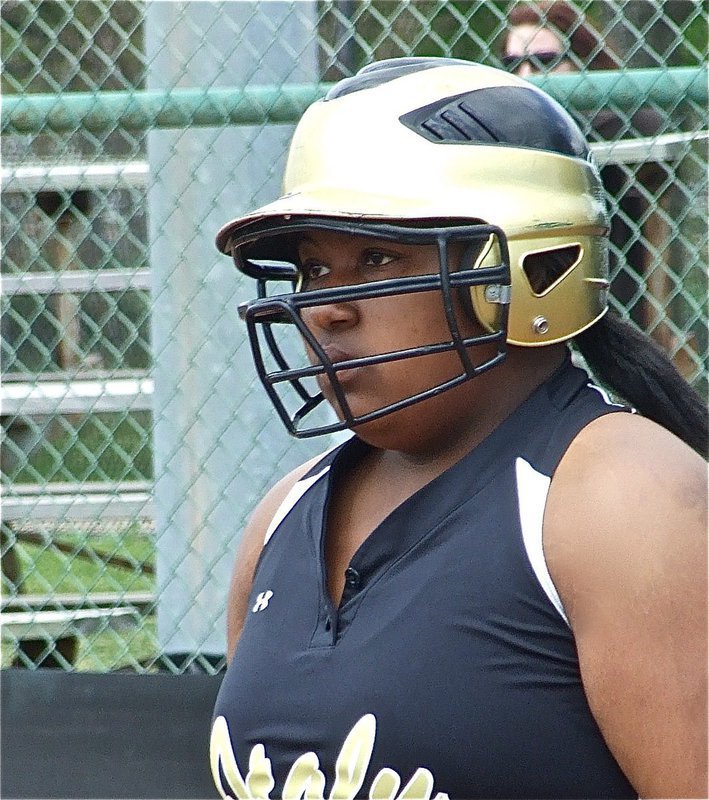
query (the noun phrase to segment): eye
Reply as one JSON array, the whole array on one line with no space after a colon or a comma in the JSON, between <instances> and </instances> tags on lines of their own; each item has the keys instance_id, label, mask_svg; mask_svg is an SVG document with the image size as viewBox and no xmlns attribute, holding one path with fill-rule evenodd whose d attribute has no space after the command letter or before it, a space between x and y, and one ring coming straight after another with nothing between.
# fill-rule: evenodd
<instances>
[{"instance_id":1,"label":"eye","mask_svg":"<svg viewBox=\"0 0 709 800\"><path fill-rule=\"evenodd\" d=\"M303 287L309 285L316 281L325 277L330 273L330 268L316 260L309 260L311 261L306 261L301 265L302 283Z\"/></svg>"},{"instance_id":2,"label":"eye","mask_svg":"<svg viewBox=\"0 0 709 800\"><path fill-rule=\"evenodd\" d=\"M364 266L369 267L380 268L386 266L395 261L397 257L391 254L376 250L368 250L363 255L362 261Z\"/></svg>"}]
</instances>

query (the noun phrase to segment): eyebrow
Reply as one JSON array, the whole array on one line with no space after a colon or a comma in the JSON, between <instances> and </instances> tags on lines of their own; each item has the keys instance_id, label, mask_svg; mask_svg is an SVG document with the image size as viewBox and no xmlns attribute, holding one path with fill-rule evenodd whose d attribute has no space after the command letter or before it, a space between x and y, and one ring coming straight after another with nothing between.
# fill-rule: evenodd
<instances>
[{"instance_id":1,"label":"eyebrow","mask_svg":"<svg viewBox=\"0 0 709 800\"><path fill-rule=\"evenodd\" d=\"M295 242L295 256L299 259L303 257L301 251L304 246L309 246L317 249L318 246L316 241L308 234L301 234Z\"/></svg>"}]
</instances>

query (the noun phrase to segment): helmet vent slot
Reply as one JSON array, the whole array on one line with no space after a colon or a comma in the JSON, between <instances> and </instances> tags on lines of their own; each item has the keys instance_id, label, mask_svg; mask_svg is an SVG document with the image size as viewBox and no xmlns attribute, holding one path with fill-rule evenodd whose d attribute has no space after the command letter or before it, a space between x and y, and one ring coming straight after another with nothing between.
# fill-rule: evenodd
<instances>
[{"instance_id":1,"label":"helmet vent slot","mask_svg":"<svg viewBox=\"0 0 709 800\"><path fill-rule=\"evenodd\" d=\"M563 279L579 262L581 257L581 247L579 243L555 249L550 249L527 254L523 257L522 268L535 295L540 296L544 294Z\"/></svg>"}]
</instances>

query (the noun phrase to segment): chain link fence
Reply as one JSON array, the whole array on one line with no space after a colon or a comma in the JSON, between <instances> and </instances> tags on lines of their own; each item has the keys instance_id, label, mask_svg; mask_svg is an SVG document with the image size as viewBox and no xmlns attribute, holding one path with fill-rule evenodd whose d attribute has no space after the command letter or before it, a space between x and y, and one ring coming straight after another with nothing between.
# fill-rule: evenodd
<instances>
[{"instance_id":1,"label":"chain link fence","mask_svg":"<svg viewBox=\"0 0 709 800\"><path fill-rule=\"evenodd\" d=\"M323 85L349 75L373 59L412 55L446 55L497 65L512 3L466 1L176 2L6 0L1 4L3 65L2 210L2 664L72 670L217 671L223 666L225 597L235 549L248 514L267 487L290 468L331 443L289 441L257 386L237 308L254 290L212 246L220 223L276 195L292 125L309 101L323 93ZM617 71L590 84L588 65L575 58L573 82L539 78L552 93L561 93L592 139L604 168L614 223L623 230L614 240L615 306L665 347L689 381L707 393L706 74L707 14L705 4L683 0L577 2L616 55ZM604 138L595 123L600 112L613 112L614 131ZM681 81L682 91L660 90L662 81ZM649 113L656 122L649 133L643 121Z\"/></svg>"}]
</instances>

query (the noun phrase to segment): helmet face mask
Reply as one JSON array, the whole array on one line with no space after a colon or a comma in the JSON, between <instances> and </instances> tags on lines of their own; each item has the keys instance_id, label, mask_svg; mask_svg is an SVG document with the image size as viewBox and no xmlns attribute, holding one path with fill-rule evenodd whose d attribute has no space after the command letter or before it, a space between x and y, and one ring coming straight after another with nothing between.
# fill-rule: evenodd
<instances>
[{"instance_id":1,"label":"helmet face mask","mask_svg":"<svg viewBox=\"0 0 709 800\"><path fill-rule=\"evenodd\" d=\"M257 280L258 298L243 309L257 370L271 400L291 433L300 437L349 428L433 396L502 362L506 344L533 348L566 341L597 322L608 309L608 214L600 175L578 126L561 106L537 88L514 75L481 65L452 59L410 58L378 62L336 85L325 98L311 105L296 128L286 164L282 197L224 226L217 235L217 249L233 256L238 270ZM353 365L330 361L303 319L308 308L352 301L368 303L375 294L395 306L394 297L427 290L440 293L449 329L439 350L405 347L371 355L370 366L420 357L426 352L457 353L462 370L455 380L439 383L365 413L355 413L348 403L341 379ZM312 228L416 244L436 245L440 259L436 274L315 291L302 283L294 237ZM452 297L461 300L483 332L480 337L462 336L452 310ZM467 241L480 255L459 269L451 268L448 245ZM310 423L325 408L323 386L339 418ZM299 331L297 355L282 337L282 330ZM485 352L491 341L497 349L494 355L476 364L469 354ZM313 362L294 367L307 349ZM283 398L290 389L294 399Z\"/></svg>"},{"instance_id":2,"label":"helmet face mask","mask_svg":"<svg viewBox=\"0 0 709 800\"><path fill-rule=\"evenodd\" d=\"M509 294L509 262L504 234L497 227L479 224L415 226L386 223L362 223L322 218L306 218L264 227L230 243L237 267L244 272L260 269L258 298L240 306L240 316L245 320L257 372L282 421L292 435L301 438L344 430L376 419L436 395L466 381L500 363L505 358ZM395 302L398 297L432 292L441 298L447 326L446 340L422 343L333 362L304 318L310 308L341 303ZM438 270L426 275L411 275L319 289L304 287L293 244L297 237L317 229L413 245L434 245L438 252ZM455 353L459 364L457 374L420 390L414 394L358 413L352 410L340 378L345 371L431 356L440 353ZM476 321L470 300L473 289L485 292L495 310L488 315L495 322L474 335L462 331L460 308ZM459 267L451 263L452 247L463 254ZM338 416L336 420L324 412L326 397ZM268 293L272 283L285 291L276 294ZM302 341L294 349L294 328ZM484 346L483 357L476 357ZM282 252L288 260L277 258Z\"/></svg>"}]
</instances>

